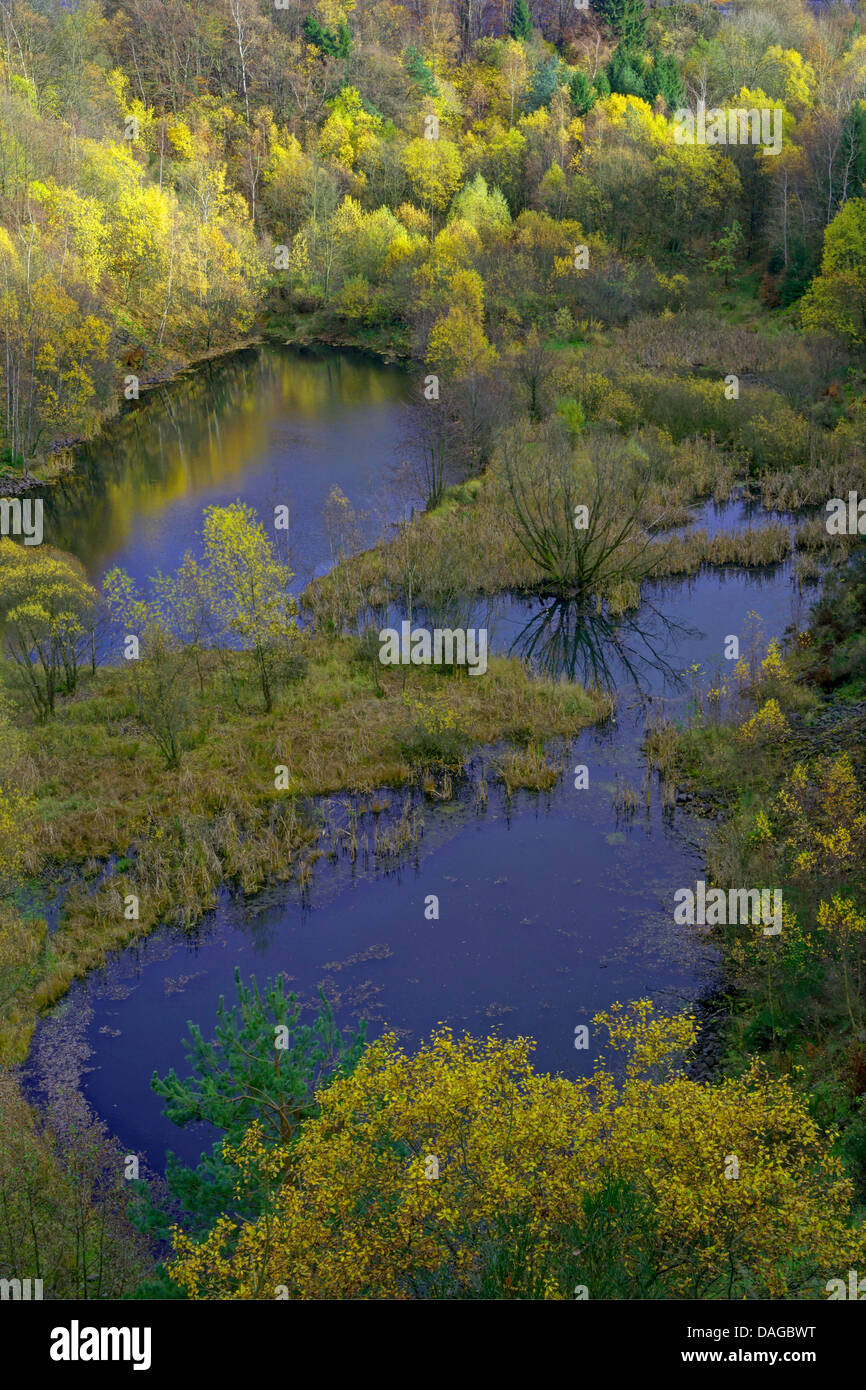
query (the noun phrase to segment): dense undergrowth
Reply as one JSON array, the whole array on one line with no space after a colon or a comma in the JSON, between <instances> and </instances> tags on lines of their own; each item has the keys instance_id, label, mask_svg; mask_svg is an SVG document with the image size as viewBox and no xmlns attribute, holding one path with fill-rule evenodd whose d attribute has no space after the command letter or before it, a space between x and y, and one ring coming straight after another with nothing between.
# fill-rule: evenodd
<instances>
[{"instance_id":1,"label":"dense undergrowth","mask_svg":"<svg viewBox=\"0 0 866 1390\"><path fill-rule=\"evenodd\" d=\"M719 791L729 806L723 821L707 838L708 870L715 884L757 883L783 887L784 925L778 938L735 927L714 929L724 949L729 1022L725 1071L734 1076L749 1066L755 1053L765 1057L775 1074L790 1075L824 1128L836 1132L861 1203L866 1199L866 1024L863 969L866 938L866 764L863 757L865 667L862 658L864 551L860 545L845 569L830 576L806 630L795 635L784 658L776 645L762 662L743 661L737 677L738 697L752 713L724 721L705 707L688 726L654 728L648 737L650 755L665 775Z\"/></svg>"}]
</instances>

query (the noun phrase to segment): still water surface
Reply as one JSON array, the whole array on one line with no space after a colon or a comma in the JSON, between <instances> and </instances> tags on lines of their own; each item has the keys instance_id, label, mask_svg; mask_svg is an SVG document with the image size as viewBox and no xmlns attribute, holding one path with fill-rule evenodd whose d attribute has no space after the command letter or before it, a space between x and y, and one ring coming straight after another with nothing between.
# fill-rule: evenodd
<instances>
[{"instance_id":1,"label":"still water surface","mask_svg":"<svg viewBox=\"0 0 866 1390\"><path fill-rule=\"evenodd\" d=\"M166 1147L193 1161L214 1137L203 1130L178 1131L165 1120L149 1084L152 1072L184 1067L183 1042L188 1019L210 1032L219 994L232 998L235 968L260 980L283 972L305 1004L323 987L342 1026L367 1018L370 1034L393 1028L410 1048L441 1022L477 1033L528 1034L537 1040L537 1064L573 1076L592 1067L592 1055L574 1050L574 1029L611 1002L647 995L671 1010L694 1000L717 979L717 957L700 931L672 925L673 892L702 876L700 841L707 825L679 811L664 814L656 788L647 807L640 795L645 772L640 746L648 704L675 717L686 713L694 681L716 678L725 635L746 632L758 613L767 637L781 633L795 615L789 565L765 571L708 571L686 581L647 586L645 604L618 645L568 612L502 598L489 614L493 649L529 652L538 668L582 676L601 667L618 692L616 719L582 733L567 752L563 775L550 795L519 794L509 801L496 788L484 749L472 768L477 779L486 763L491 790L486 809L476 810L471 779L451 802L422 805L426 828L416 856L395 871L318 863L307 902L286 885L245 902L225 893L218 910L191 935L164 928L76 985L37 1030L27 1076L37 1094L70 1077L129 1149L161 1168ZM292 500L309 571L328 563L321 508L333 482L368 512L369 540L390 520L386 483L405 428L406 378L401 373L336 354L316 360L266 349L197 377L121 422L122 448L91 457L88 478L57 499L54 540L77 552L96 578L115 562L139 577L176 566L200 526L202 506L241 497L263 512L276 500ZM744 504L701 509L698 523L712 527L752 524ZM613 803L618 779L639 793L640 811L624 821ZM573 767L588 766L590 789L575 790ZM439 920L424 918L428 894L439 897ZM407 792L389 792L390 814L397 814Z\"/></svg>"},{"instance_id":2,"label":"still water surface","mask_svg":"<svg viewBox=\"0 0 866 1390\"><path fill-rule=\"evenodd\" d=\"M203 509L241 499L255 508L267 529L277 503L289 504L292 557L299 585L330 563L323 508L330 488L337 485L361 514L363 538L370 544L394 514L389 482L405 451L406 405L413 382L404 370L375 363L359 354L300 352L264 346L203 367L149 393L98 440L81 452L81 470L49 492L45 505L45 541L77 555L96 583L112 565L119 565L140 581L159 570L176 570L188 548L198 555Z\"/></svg>"}]
</instances>

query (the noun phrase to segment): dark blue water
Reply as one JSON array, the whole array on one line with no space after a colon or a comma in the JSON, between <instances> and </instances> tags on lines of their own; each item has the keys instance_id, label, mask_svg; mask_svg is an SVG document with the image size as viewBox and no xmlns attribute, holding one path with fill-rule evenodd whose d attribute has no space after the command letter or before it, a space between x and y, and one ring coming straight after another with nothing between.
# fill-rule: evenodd
<instances>
[{"instance_id":1,"label":"dark blue water","mask_svg":"<svg viewBox=\"0 0 866 1390\"><path fill-rule=\"evenodd\" d=\"M707 825L680 812L664 813L655 788L648 809L640 792L645 772L640 747L648 703L672 717L687 715L695 688L724 670L723 639L738 632L744 649L760 615L763 639L780 634L795 616L789 565L761 572L718 571L650 587L637 631L664 632L663 665L649 664L636 685L613 653L609 675L620 688L616 719L582 733L568 752L564 774L550 795L521 792L509 801L494 785L488 754L480 753L472 769L476 782L486 771L490 792L486 810L477 811L471 786L449 803L431 804L415 792L426 826L417 856L392 873L319 861L307 903L284 886L246 903L225 896L218 911L192 935L165 929L73 987L54 1015L39 1023L29 1070L30 1084L42 1090L64 1077L79 1080L85 1097L128 1147L160 1168L166 1147L193 1161L214 1136L171 1126L149 1084L153 1071L183 1070L183 1038L190 1019L210 1033L219 994L233 998L234 968L261 979L283 972L306 1005L324 988L341 1026L367 1018L371 1035L389 1027L410 1047L441 1022L478 1034L529 1035L537 1040L536 1062L543 1068L573 1076L592 1067L593 1054L574 1050L574 1029L611 1002L649 995L667 1010L686 1005L714 984L717 960L701 932L672 924L673 893L701 875L700 841ZM497 649L511 647L540 606L502 601L492 616ZM618 776L638 793L638 814L624 821L614 803ZM574 765L589 768L589 789L574 790ZM439 921L424 919L425 897L439 897ZM407 794L389 792L392 815Z\"/></svg>"}]
</instances>

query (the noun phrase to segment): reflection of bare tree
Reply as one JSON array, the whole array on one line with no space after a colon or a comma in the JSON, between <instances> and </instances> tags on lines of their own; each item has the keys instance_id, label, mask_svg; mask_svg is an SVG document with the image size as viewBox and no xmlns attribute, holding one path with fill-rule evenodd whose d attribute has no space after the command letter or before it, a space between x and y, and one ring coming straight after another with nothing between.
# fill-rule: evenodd
<instances>
[{"instance_id":1,"label":"reflection of bare tree","mask_svg":"<svg viewBox=\"0 0 866 1390\"><path fill-rule=\"evenodd\" d=\"M630 680L642 694L648 678L652 674L673 686L681 685L683 679L668 658L674 643L685 637L698 636L697 631L670 619L648 604L643 604L638 614L613 617L605 608L573 601L556 600L539 609L512 643L510 651L547 676L573 680L611 690Z\"/></svg>"}]
</instances>

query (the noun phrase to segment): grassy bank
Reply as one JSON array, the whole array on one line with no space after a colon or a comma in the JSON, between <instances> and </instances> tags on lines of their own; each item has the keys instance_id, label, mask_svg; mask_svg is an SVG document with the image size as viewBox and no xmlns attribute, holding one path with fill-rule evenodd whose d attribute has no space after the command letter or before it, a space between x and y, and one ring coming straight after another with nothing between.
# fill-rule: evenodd
<instances>
[{"instance_id":1,"label":"grassy bank","mask_svg":"<svg viewBox=\"0 0 866 1390\"><path fill-rule=\"evenodd\" d=\"M20 949L7 964L7 981L25 980L6 997L2 1023L3 1055L22 1055L38 1010L56 1001L75 977L103 963L107 954L163 922L193 923L212 907L223 884L251 894L273 879L306 884L321 850L322 825L310 809L310 799L338 792L372 793L376 788L419 788L441 797L444 775L454 784L470 748L504 741L537 746L549 738L566 738L609 713L608 698L577 686L532 679L518 662L493 657L483 678L410 667L381 667L357 639L319 637L302 641L300 673L268 715L257 707L245 656L206 653L202 684L186 716L179 765L171 769L137 721L126 668L101 668L43 724L6 723L7 775L18 789L19 846L25 871L46 884L72 866L79 872L65 899L59 927L49 940L35 924L17 934ZM391 854L397 838L413 834L411 825L377 834L379 804L370 799L365 826L370 853ZM523 781L512 759L502 777L510 785L537 785L540 753L528 758ZM129 916L133 895L138 916Z\"/></svg>"},{"instance_id":2,"label":"grassy bank","mask_svg":"<svg viewBox=\"0 0 866 1390\"><path fill-rule=\"evenodd\" d=\"M599 425L574 443L574 497L595 495L596 510L613 524L625 506L635 476L645 488L632 531L614 553L610 574L595 589L615 612L635 608L641 600L641 578L656 579L694 574L703 566L762 566L780 562L796 552L802 564L834 563L847 553L849 537L827 535L823 510L804 517L793 532L781 522L713 534L693 524L693 508L708 499L721 503L744 490L767 507L805 509L823 507L832 484L842 497L862 479L862 463L855 451L828 481L827 470L802 467L780 478L771 473L752 486L735 456L711 440L696 437L676 444L664 431L648 425L627 439ZM537 595L559 592L548 571L526 548L501 452L482 475L447 489L441 501L400 526L397 537L351 557L309 586L304 600L315 621L340 629L362 614L415 602L434 614L447 615L473 599L509 592ZM566 547L570 520L557 492L561 479L538 477L537 520ZM601 488L593 471L597 459L606 455L615 461ZM544 494L549 485L557 500L548 510Z\"/></svg>"}]
</instances>

